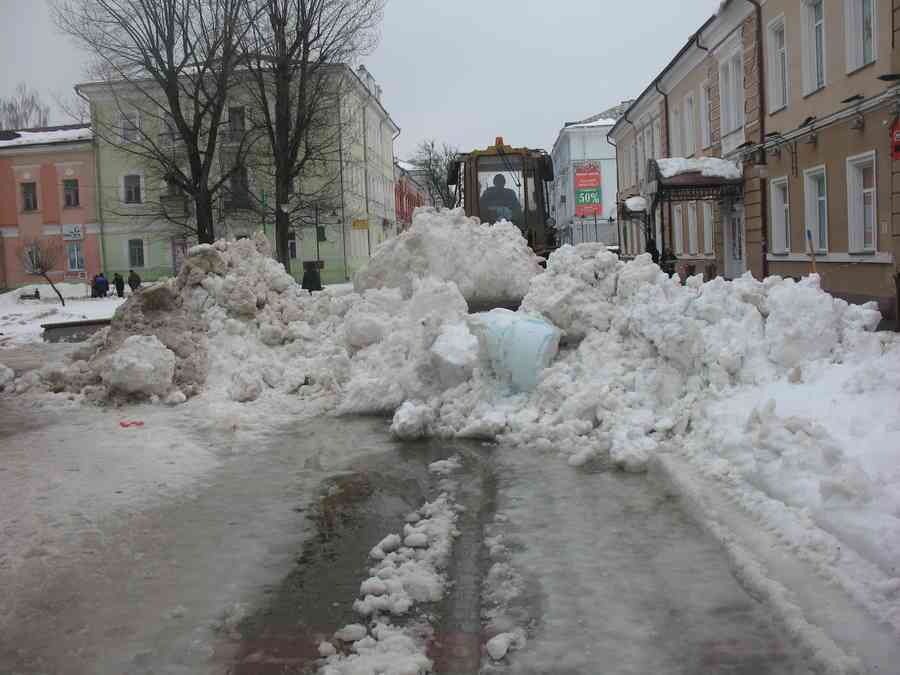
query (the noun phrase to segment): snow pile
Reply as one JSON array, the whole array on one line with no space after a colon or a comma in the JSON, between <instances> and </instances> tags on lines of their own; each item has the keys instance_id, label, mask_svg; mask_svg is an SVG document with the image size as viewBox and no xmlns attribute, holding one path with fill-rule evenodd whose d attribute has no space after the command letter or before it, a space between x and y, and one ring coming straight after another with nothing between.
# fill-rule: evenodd
<instances>
[{"instance_id":1,"label":"snow pile","mask_svg":"<svg viewBox=\"0 0 900 675\"><path fill-rule=\"evenodd\" d=\"M729 180L740 180L743 176L741 168L737 163L727 160L711 157L704 157L695 159L675 158L662 158L656 161L663 178L671 178L677 175L688 173L699 173L705 177L711 177Z\"/></svg>"},{"instance_id":2,"label":"snow pile","mask_svg":"<svg viewBox=\"0 0 900 675\"><path fill-rule=\"evenodd\" d=\"M526 295L532 278L542 272L539 261L516 226L504 220L493 225L481 224L477 219L466 217L461 209L439 211L432 208L421 208L416 210L411 227L399 236L388 240L379 246L366 268L355 275L354 285L357 292L375 288L398 288L406 299L412 295L415 281L429 276L455 283L469 304L517 303Z\"/></svg>"},{"instance_id":3,"label":"snow pile","mask_svg":"<svg viewBox=\"0 0 900 675\"><path fill-rule=\"evenodd\" d=\"M625 200L625 205L627 210L633 212L643 212L648 210L647 201L644 197L637 196L631 197Z\"/></svg>"},{"instance_id":4,"label":"snow pile","mask_svg":"<svg viewBox=\"0 0 900 675\"><path fill-rule=\"evenodd\" d=\"M128 394L165 395L171 387L175 368L175 354L165 346L154 336L131 336L125 340L122 346L111 355L101 376L105 384L113 390L119 390Z\"/></svg>"},{"instance_id":5,"label":"snow pile","mask_svg":"<svg viewBox=\"0 0 900 675\"><path fill-rule=\"evenodd\" d=\"M89 125L72 125L67 127L57 128L49 128L45 130L21 131L8 132L14 137L0 139L0 148L4 148L34 145L41 145L82 141L90 141L93 137L93 133Z\"/></svg>"},{"instance_id":6,"label":"snow pile","mask_svg":"<svg viewBox=\"0 0 900 675\"><path fill-rule=\"evenodd\" d=\"M450 492L443 492L438 497L407 516L402 534L390 533L372 548L370 555L377 563L369 570L370 576L359 585L361 598L354 602L354 610L368 619L368 624L350 624L336 631L332 641L320 644L319 651L324 660L319 671L320 675L351 675L366 673L395 673L409 675L431 672L433 663L426 656L430 628L426 623L413 624L401 629L390 624L388 616L405 616L415 604L438 602L443 596L448 582L444 570L450 556L453 540L458 534L456 527L458 507ZM461 467L459 456L433 463L429 468L435 475L448 476Z\"/></svg>"}]
</instances>

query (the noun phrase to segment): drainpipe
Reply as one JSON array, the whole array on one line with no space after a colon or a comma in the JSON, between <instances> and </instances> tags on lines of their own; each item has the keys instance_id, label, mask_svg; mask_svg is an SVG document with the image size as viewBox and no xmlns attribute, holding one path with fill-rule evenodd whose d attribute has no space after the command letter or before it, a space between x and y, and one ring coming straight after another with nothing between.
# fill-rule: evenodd
<instances>
[{"instance_id":1,"label":"drainpipe","mask_svg":"<svg viewBox=\"0 0 900 675\"><path fill-rule=\"evenodd\" d=\"M763 44L763 26L762 7L759 0L746 0L755 6L757 22L757 34L756 38L758 74L759 118L760 142L765 142L765 120L766 110ZM767 199L767 182L760 176L760 209L761 231L762 277L766 278L769 273L769 268L767 256L768 252L768 222ZM765 153L762 158L765 162Z\"/></svg>"},{"instance_id":2,"label":"drainpipe","mask_svg":"<svg viewBox=\"0 0 900 675\"><path fill-rule=\"evenodd\" d=\"M100 149L96 139L96 135L92 133L92 146L94 150L95 176L95 210L100 230L100 270L106 270L106 265L105 238L101 188L102 184L101 175ZM91 117L91 124L93 132L93 122L96 118L94 114L93 106L88 98L84 96L78 87L75 87L76 94L88 104Z\"/></svg>"},{"instance_id":3,"label":"drainpipe","mask_svg":"<svg viewBox=\"0 0 900 675\"><path fill-rule=\"evenodd\" d=\"M619 248L620 257L622 252L621 245L622 247L621 232L621 220L618 211L616 212L617 234L617 244ZM618 171L618 148L612 137L608 134L606 138L607 142L615 149L617 165L617 197L618 195L619 180Z\"/></svg>"},{"instance_id":4,"label":"drainpipe","mask_svg":"<svg viewBox=\"0 0 900 675\"><path fill-rule=\"evenodd\" d=\"M667 149L668 151L671 141L669 115L669 107L668 94L662 91L659 86L659 81L657 80L653 83L657 93L663 97L664 105L663 120ZM660 228L661 240L658 244L658 248L660 255L660 261L663 261L665 249L665 238L666 230L664 223L660 223ZM672 222L672 206L671 202L667 202L667 212L669 224ZM655 217L655 206L654 208L654 219ZM662 155L662 150L660 147L660 152Z\"/></svg>"},{"instance_id":5,"label":"drainpipe","mask_svg":"<svg viewBox=\"0 0 900 675\"><path fill-rule=\"evenodd\" d=\"M345 198L344 171L343 136L343 113L342 102L340 92L343 88L344 79L341 78L337 100L338 112L338 133L339 167L339 174L341 201L342 243L343 253L344 275L346 281L350 280L348 261L347 240L349 235L346 221ZM318 239L318 230L315 235Z\"/></svg>"}]
</instances>

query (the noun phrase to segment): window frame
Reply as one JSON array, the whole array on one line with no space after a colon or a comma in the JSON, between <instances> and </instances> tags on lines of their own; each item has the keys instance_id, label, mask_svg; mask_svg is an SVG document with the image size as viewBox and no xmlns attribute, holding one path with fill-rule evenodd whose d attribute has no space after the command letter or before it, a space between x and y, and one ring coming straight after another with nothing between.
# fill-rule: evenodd
<instances>
[{"instance_id":1,"label":"window frame","mask_svg":"<svg viewBox=\"0 0 900 675\"><path fill-rule=\"evenodd\" d=\"M865 61L865 27L863 5L867 0L844 0L844 29L846 56L846 73L849 75L878 61L878 35L877 0L868 0L871 4L872 57L869 61Z\"/></svg>"},{"instance_id":2,"label":"window frame","mask_svg":"<svg viewBox=\"0 0 900 675\"><path fill-rule=\"evenodd\" d=\"M698 238L698 220L697 205L696 201L687 202L688 230L687 254L691 256L697 256L699 253Z\"/></svg>"},{"instance_id":3,"label":"window frame","mask_svg":"<svg viewBox=\"0 0 900 675\"><path fill-rule=\"evenodd\" d=\"M732 41L732 45L719 59L720 131L723 142L725 138L742 130L746 122L745 110L746 100L746 94L744 87L743 58L744 54L742 38L741 34L736 34Z\"/></svg>"},{"instance_id":4,"label":"window frame","mask_svg":"<svg viewBox=\"0 0 900 675\"><path fill-rule=\"evenodd\" d=\"M126 243L129 265L129 269L145 269L146 265L146 261L145 240L141 238L137 238L133 239L128 239ZM140 265L136 262L132 255L134 248L132 244L139 241L140 245Z\"/></svg>"},{"instance_id":5,"label":"window frame","mask_svg":"<svg viewBox=\"0 0 900 675\"><path fill-rule=\"evenodd\" d=\"M709 257L715 255L714 245L714 214L712 202L708 201L702 201L703 227L703 255Z\"/></svg>"},{"instance_id":6,"label":"window frame","mask_svg":"<svg viewBox=\"0 0 900 675\"><path fill-rule=\"evenodd\" d=\"M711 130L712 122L710 113L712 100L711 93L711 85L709 80L704 80L700 86L700 125L701 137L700 141L701 149L706 149L712 146L712 135Z\"/></svg>"},{"instance_id":7,"label":"window frame","mask_svg":"<svg viewBox=\"0 0 900 675\"><path fill-rule=\"evenodd\" d=\"M695 155L697 147L695 116L695 103L696 99L693 90L684 97L682 109L683 113L682 121L683 127L683 147L684 157Z\"/></svg>"},{"instance_id":8,"label":"window frame","mask_svg":"<svg viewBox=\"0 0 900 675\"><path fill-rule=\"evenodd\" d=\"M71 272L81 272L85 271L83 244L81 240L66 241L66 258L67 270ZM72 249L76 248L76 253L75 258L77 264L80 260L80 267L72 267Z\"/></svg>"},{"instance_id":9,"label":"window frame","mask_svg":"<svg viewBox=\"0 0 900 675\"><path fill-rule=\"evenodd\" d=\"M131 171L122 175L121 180L121 203L128 205L139 205L144 203L145 190L144 189L144 178L142 173L135 171ZM128 191L127 178L138 178L138 198L136 201L128 199Z\"/></svg>"},{"instance_id":10,"label":"window frame","mask_svg":"<svg viewBox=\"0 0 900 675\"><path fill-rule=\"evenodd\" d=\"M19 184L22 203L22 212L27 213L32 213L40 210L40 201L38 195L38 185L37 181L30 180L32 181L21 181ZM26 186L32 186L32 191L30 192L33 202L29 207L29 200L26 196Z\"/></svg>"},{"instance_id":11,"label":"window frame","mask_svg":"<svg viewBox=\"0 0 900 675\"><path fill-rule=\"evenodd\" d=\"M769 252L776 255L786 255L791 253L790 186L790 182L787 175L775 178L769 180L770 204L770 216ZM777 192L784 188L784 197L782 200ZM781 214L781 221L776 220L776 214Z\"/></svg>"},{"instance_id":12,"label":"window frame","mask_svg":"<svg viewBox=\"0 0 900 675\"><path fill-rule=\"evenodd\" d=\"M672 117L670 125L671 134L670 143L670 157L682 157L682 147L681 139L682 129L682 113L680 104L676 103L672 108Z\"/></svg>"},{"instance_id":13,"label":"window frame","mask_svg":"<svg viewBox=\"0 0 900 675\"><path fill-rule=\"evenodd\" d=\"M878 226L877 153L875 149L846 158L847 181L848 233L848 253L870 254L878 252ZM872 195L873 220L872 227L872 247L866 247L865 238L865 194L870 191ZM871 188L865 188L862 180L861 169L870 164L873 172L873 184ZM859 223L859 228L855 227L855 223Z\"/></svg>"},{"instance_id":14,"label":"window frame","mask_svg":"<svg viewBox=\"0 0 900 675\"><path fill-rule=\"evenodd\" d=\"M120 111L120 134L122 143L135 143L140 140L141 128L141 114L137 109L129 112ZM134 138L129 137L128 131L133 131ZM136 119L133 124L129 120L132 116ZM126 124L130 125L126 127Z\"/></svg>"},{"instance_id":15,"label":"window frame","mask_svg":"<svg viewBox=\"0 0 900 675\"><path fill-rule=\"evenodd\" d=\"M683 212L683 204L677 204L673 206L673 248L676 256L682 256L684 252Z\"/></svg>"},{"instance_id":16,"label":"window frame","mask_svg":"<svg viewBox=\"0 0 900 675\"><path fill-rule=\"evenodd\" d=\"M805 98L823 90L828 85L827 68L827 30L825 12L825 0L802 0L802 17L803 29L802 34L803 54L803 94ZM822 8L821 31L821 62L822 80L820 85L818 78L819 60L816 38L815 6L820 4Z\"/></svg>"},{"instance_id":17,"label":"window frame","mask_svg":"<svg viewBox=\"0 0 900 675\"><path fill-rule=\"evenodd\" d=\"M80 186L78 178L67 178L63 180L63 208L80 208ZM69 204L69 195L74 193L74 203ZM69 189L74 182L74 192Z\"/></svg>"},{"instance_id":18,"label":"window frame","mask_svg":"<svg viewBox=\"0 0 900 675\"><path fill-rule=\"evenodd\" d=\"M823 164L803 170L804 190L805 224L804 239L807 239L806 231L810 231L814 240L808 244L816 254L827 254L829 249L829 243L828 182L826 166ZM822 200L818 194L812 194L810 189L813 180L819 175L823 177L824 189L825 214L824 239L824 249L820 244L822 240L822 224L819 220L818 202ZM815 214L815 230L810 229L811 214Z\"/></svg>"},{"instance_id":19,"label":"window frame","mask_svg":"<svg viewBox=\"0 0 900 675\"><path fill-rule=\"evenodd\" d=\"M781 14L770 21L767 26L768 58L768 111L770 115L787 108L789 104L790 94L790 58L787 40L786 22L785 15ZM776 48L775 34L780 30L783 37L783 45L780 51ZM776 69L776 65L783 66L783 74L780 68ZM775 92L778 92L780 96L776 99Z\"/></svg>"}]
</instances>

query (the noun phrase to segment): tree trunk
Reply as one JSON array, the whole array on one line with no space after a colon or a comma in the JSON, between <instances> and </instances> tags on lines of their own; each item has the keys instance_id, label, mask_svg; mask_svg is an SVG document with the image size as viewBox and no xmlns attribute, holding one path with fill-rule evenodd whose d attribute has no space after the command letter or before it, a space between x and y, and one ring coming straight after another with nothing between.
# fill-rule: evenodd
<instances>
[{"instance_id":1,"label":"tree trunk","mask_svg":"<svg viewBox=\"0 0 900 675\"><path fill-rule=\"evenodd\" d=\"M282 211L281 204L276 200L275 234L276 252L276 257L278 261L282 263L289 275L291 272L291 264L289 246L289 239L290 223L289 214Z\"/></svg>"},{"instance_id":2,"label":"tree trunk","mask_svg":"<svg viewBox=\"0 0 900 675\"><path fill-rule=\"evenodd\" d=\"M65 299L52 281L47 274L42 275L57 295L62 305L65 306Z\"/></svg>"},{"instance_id":3,"label":"tree trunk","mask_svg":"<svg viewBox=\"0 0 900 675\"><path fill-rule=\"evenodd\" d=\"M214 242L213 211L212 206L212 197L207 190L203 190L194 196L197 227L198 242L202 244L206 243L210 244Z\"/></svg>"}]
</instances>

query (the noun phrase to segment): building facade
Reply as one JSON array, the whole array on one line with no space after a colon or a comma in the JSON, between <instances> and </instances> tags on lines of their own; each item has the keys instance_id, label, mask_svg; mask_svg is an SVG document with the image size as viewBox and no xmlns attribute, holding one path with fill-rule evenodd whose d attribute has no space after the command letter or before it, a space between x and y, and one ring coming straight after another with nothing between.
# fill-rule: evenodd
<instances>
[{"instance_id":1,"label":"building facade","mask_svg":"<svg viewBox=\"0 0 900 675\"><path fill-rule=\"evenodd\" d=\"M619 151L619 208L623 223L623 247L630 256L647 250L646 233L670 252L677 270L683 274L702 272L734 278L748 271L758 278L773 275L798 277L816 269L826 291L854 302L877 301L884 316L896 319L900 230L900 178L900 133L900 88L896 84L900 61L894 46L900 19L899 0L767 0L761 3L732 0L702 26L629 109L609 134ZM734 162L741 176L739 192L702 180L700 173L679 177L678 186L660 173L652 158L698 159L716 156ZM659 207L649 214L628 212L625 200L638 194Z\"/></svg>"},{"instance_id":2,"label":"building facade","mask_svg":"<svg viewBox=\"0 0 900 675\"><path fill-rule=\"evenodd\" d=\"M550 214L555 219L560 243L574 244L592 241L602 242L608 245L618 245L618 230L615 223L617 186L616 150L606 137L616 121L608 111L582 121L566 123L558 134L551 152L554 168L554 180L550 188Z\"/></svg>"},{"instance_id":3,"label":"building facade","mask_svg":"<svg viewBox=\"0 0 900 675\"><path fill-rule=\"evenodd\" d=\"M331 74L341 91L335 102L334 128L325 131L328 147L319 151L331 160L313 162L316 166L297 178L290 207L292 227L289 245L293 274L300 278L306 265L318 265L325 283L344 282L366 263L376 246L397 231L394 197L393 143L400 131L381 102L381 88L363 66L356 71L338 65ZM104 231L101 246L105 271L126 273L132 269L149 281L174 274L191 243L192 202L161 175L159 166L129 148L129 143L168 149L177 157L179 151L165 111L149 101L145 93L127 83L90 83L77 86L77 91L90 100L92 118L103 133L96 133L97 210ZM252 92L236 85L231 91L217 140L216 157L222 173L211 177L213 183L225 175L225 183L213 205L215 237L240 238L262 231L274 242L274 182L268 140L252 123L258 117ZM238 172L226 175L239 153L244 158Z\"/></svg>"},{"instance_id":4,"label":"building facade","mask_svg":"<svg viewBox=\"0 0 900 675\"><path fill-rule=\"evenodd\" d=\"M43 279L28 274L22 261L23 250L35 245L53 251L57 266L49 275L54 282L88 282L102 270L100 247L100 228L95 212L96 192L93 135L88 125L70 125L15 132L7 131L0 132L0 267L0 288L10 288L33 283L43 283Z\"/></svg>"},{"instance_id":5,"label":"building facade","mask_svg":"<svg viewBox=\"0 0 900 675\"><path fill-rule=\"evenodd\" d=\"M427 192L423 186L414 178L415 167L406 162L398 161L395 163L394 182L394 194L396 218L399 231L407 229L412 223L412 217L415 209L429 203Z\"/></svg>"}]
</instances>

